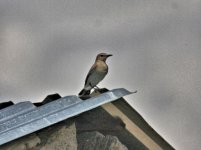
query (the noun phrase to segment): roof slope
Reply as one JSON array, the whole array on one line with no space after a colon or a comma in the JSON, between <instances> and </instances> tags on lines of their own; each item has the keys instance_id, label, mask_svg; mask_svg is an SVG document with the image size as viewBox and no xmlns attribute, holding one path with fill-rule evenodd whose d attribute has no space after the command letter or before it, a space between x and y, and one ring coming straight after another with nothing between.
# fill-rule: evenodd
<instances>
[{"instance_id":1,"label":"roof slope","mask_svg":"<svg viewBox=\"0 0 201 150\"><path fill-rule=\"evenodd\" d=\"M139 113L126 102L127 101L121 97L132 93L124 89L116 89L109 91L106 89L102 89L98 92L94 92L89 96L92 98L86 97L83 99L90 98L84 101L76 96L69 96L61 98L61 96L57 94L47 96L43 102L39 103L32 104L31 102L23 102L16 104L10 106L6 108L0 110L0 145L43 128L49 126L66 119L72 117L75 122L78 141L78 147L79 145L79 137L88 132L92 132L97 131L105 135L105 136L110 135L115 136L130 150L138 149L139 150L160 150L164 149L173 150L175 149L157 133L142 117Z\"/></svg>"}]
</instances>

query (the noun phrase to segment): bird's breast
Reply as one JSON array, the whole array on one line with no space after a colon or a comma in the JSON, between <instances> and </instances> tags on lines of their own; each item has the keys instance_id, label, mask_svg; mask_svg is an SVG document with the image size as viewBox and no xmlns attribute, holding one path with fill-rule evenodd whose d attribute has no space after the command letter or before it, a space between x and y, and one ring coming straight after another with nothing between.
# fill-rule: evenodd
<instances>
[{"instance_id":1,"label":"bird's breast","mask_svg":"<svg viewBox=\"0 0 201 150\"><path fill-rule=\"evenodd\" d=\"M108 67L106 63L102 62L97 62L97 71L100 72L108 72Z\"/></svg>"}]
</instances>

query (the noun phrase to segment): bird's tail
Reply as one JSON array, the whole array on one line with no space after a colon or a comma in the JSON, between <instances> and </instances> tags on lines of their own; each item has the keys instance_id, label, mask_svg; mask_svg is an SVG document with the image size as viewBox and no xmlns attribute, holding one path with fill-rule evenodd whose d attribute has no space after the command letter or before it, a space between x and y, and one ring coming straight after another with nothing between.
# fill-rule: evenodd
<instances>
[{"instance_id":1,"label":"bird's tail","mask_svg":"<svg viewBox=\"0 0 201 150\"><path fill-rule=\"evenodd\" d=\"M89 95L90 94L90 90L88 90L82 89L78 95L81 96L85 95Z\"/></svg>"}]
</instances>

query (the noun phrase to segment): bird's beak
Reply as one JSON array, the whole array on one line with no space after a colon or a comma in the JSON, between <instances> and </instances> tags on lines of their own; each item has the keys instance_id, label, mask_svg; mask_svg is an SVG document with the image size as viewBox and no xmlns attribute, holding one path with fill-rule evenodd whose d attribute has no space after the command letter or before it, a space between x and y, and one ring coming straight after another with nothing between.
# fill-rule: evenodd
<instances>
[{"instance_id":1,"label":"bird's beak","mask_svg":"<svg viewBox=\"0 0 201 150\"><path fill-rule=\"evenodd\" d=\"M107 54L107 57L114 56L111 54Z\"/></svg>"}]
</instances>

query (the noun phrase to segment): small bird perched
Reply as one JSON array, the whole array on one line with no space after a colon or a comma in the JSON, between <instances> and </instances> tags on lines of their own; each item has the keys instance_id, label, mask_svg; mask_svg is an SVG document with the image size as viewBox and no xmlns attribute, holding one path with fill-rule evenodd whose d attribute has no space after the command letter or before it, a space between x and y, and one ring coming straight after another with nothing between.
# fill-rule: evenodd
<instances>
[{"instance_id":1,"label":"small bird perched","mask_svg":"<svg viewBox=\"0 0 201 150\"><path fill-rule=\"evenodd\" d=\"M80 96L89 95L92 88L93 89L94 87L98 88L97 85L100 81L102 81L104 77L105 77L108 72L108 65L106 63L106 59L111 56L112 56L111 54L101 53L97 55L95 62L89 71L85 80L85 84L84 87L79 94Z\"/></svg>"}]
</instances>

